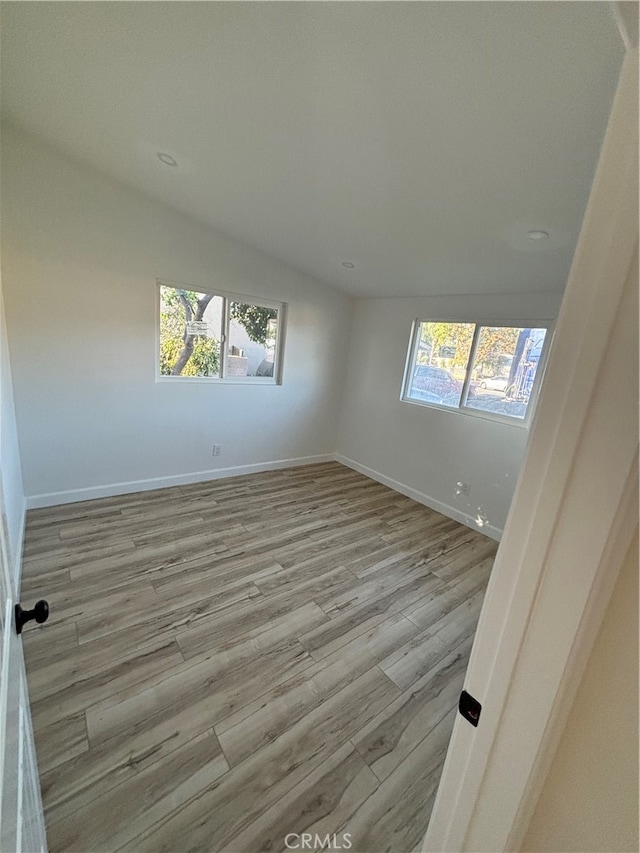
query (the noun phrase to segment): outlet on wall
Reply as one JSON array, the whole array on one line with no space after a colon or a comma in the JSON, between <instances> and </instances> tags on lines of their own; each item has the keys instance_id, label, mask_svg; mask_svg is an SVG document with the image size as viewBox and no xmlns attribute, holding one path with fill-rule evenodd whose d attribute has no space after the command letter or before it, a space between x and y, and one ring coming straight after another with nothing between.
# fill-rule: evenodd
<instances>
[{"instance_id":1,"label":"outlet on wall","mask_svg":"<svg viewBox=\"0 0 640 853\"><path fill-rule=\"evenodd\" d=\"M215 456L219 456L221 453L221 445L219 444L214 444L213 447L212 455Z\"/></svg>"},{"instance_id":2,"label":"outlet on wall","mask_svg":"<svg viewBox=\"0 0 640 853\"><path fill-rule=\"evenodd\" d=\"M471 487L470 484L459 480L456 484L456 495L469 495Z\"/></svg>"}]
</instances>

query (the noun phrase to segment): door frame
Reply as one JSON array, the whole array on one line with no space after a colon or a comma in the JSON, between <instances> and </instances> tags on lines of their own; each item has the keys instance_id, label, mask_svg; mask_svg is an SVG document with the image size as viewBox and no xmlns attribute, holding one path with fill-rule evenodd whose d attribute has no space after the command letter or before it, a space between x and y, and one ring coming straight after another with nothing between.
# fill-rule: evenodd
<instances>
[{"instance_id":1,"label":"door frame","mask_svg":"<svg viewBox=\"0 0 640 853\"><path fill-rule=\"evenodd\" d=\"M638 47L627 51L558 322L522 469L486 595L466 676L465 689L483 704L478 728L457 717L423 850L443 852L519 850L609 600L621 562L637 524L637 393L638 111ZM612 371L611 364L625 365L619 375Z\"/></svg>"}]
</instances>

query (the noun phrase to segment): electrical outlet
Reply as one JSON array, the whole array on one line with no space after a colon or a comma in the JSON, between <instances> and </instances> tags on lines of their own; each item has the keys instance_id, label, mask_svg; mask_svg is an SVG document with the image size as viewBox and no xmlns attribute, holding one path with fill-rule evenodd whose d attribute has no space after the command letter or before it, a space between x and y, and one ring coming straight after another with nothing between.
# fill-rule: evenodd
<instances>
[{"instance_id":1,"label":"electrical outlet","mask_svg":"<svg viewBox=\"0 0 640 853\"><path fill-rule=\"evenodd\" d=\"M469 495L471 487L469 483L458 481L456 484L456 495Z\"/></svg>"},{"instance_id":2,"label":"electrical outlet","mask_svg":"<svg viewBox=\"0 0 640 853\"><path fill-rule=\"evenodd\" d=\"M213 447L212 455L215 456L219 456L221 453L221 445L219 444L214 444Z\"/></svg>"}]
</instances>

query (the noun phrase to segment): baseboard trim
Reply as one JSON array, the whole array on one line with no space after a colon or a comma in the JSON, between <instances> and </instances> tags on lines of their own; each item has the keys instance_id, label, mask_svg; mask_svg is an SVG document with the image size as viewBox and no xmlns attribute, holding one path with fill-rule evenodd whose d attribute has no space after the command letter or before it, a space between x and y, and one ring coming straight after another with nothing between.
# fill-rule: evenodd
<instances>
[{"instance_id":1,"label":"baseboard trim","mask_svg":"<svg viewBox=\"0 0 640 853\"><path fill-rule=\"evenodd\" d=\"M26 510L48 507L119 495L208 481L331 461L336 461L418 502L498 541L502 538L502 530L492 525L486 525L480 528L473 517L452 506L437 500L421 492L341 454L326 453L310 456L278 460L141 480L131 481L30 496L25 499L25 510L23 514L18 548L15 559L21 565Z\"/></svg>"},{"instance_id":2,"label":"baseboard trim","mask_svg":"<svg viewBox=\"0 0 640 853\"><path fill-rule=\"evenodd\" d=\"M26 509L34 509L84 501L94 499L195 483L299 466L334 461L334 454L329 453L303 457L284 459L203 471L98 486L30 496L26 497Z\"/></svg>"},{"instance_id":3,"label":"baseboard trim","mask_svg":"<svg viewBox=\"0 0 640 853\"><path fill-rule=\"evenodd\" d=\"M362 464L354 460L336 453L333 458L338 462L412 499L477 531L495 540L500 542L503 530L492 525L479 526L472 516L464 513L454 507L437 500L419 491Z\"/></svg>"}]
</instances>

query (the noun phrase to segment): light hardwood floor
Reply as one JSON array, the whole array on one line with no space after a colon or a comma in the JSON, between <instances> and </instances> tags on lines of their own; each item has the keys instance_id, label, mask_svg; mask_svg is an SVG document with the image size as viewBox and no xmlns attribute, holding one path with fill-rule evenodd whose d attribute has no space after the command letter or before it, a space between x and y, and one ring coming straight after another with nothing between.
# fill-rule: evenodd
<instances>
[{"instance_id":1,"label":"light hardwood floor","mask_svg":"<svg viewBox=\"0 0 640 853\"><path fill-rule=\"evenodd\" d=\"M50 851L280 851L287 833L350 834L353 851L413 851L426 831L484 592L497 543L334 462L32 511L27 518L22 599L29 607L38 597L48 598L52 613L46 626L27 625L23 638Z\"/></svg>"}]
</instances>

